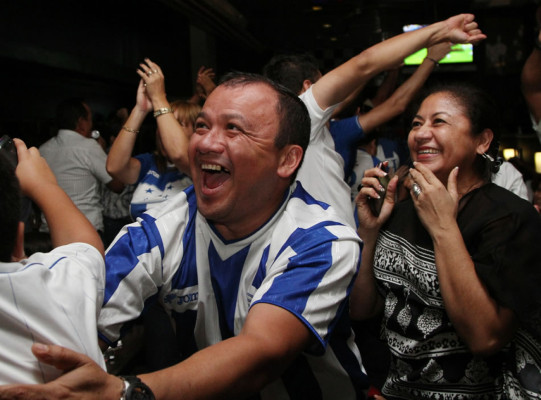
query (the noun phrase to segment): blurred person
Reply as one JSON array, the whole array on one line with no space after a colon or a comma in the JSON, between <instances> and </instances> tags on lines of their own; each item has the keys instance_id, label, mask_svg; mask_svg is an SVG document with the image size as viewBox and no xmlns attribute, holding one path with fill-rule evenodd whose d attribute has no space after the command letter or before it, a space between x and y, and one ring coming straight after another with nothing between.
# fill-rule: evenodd
<instances>
[{"instance_id":1,"label":"blurred person","mask_svg":"<svg viewBox=\"0 0 541 400\"><path fill-rule=\"evenodd\" d=\"M59 129L57 134L39 147L40 152L53 172L60 186L92 224L102 236L104 231L103 216L103 206L101 202L101 186L105 185L111 190L118 193L123 190L124 185L109 175L106 169L106 161L107 155L97 141L91 137L93 123L91 110L84 100L77 98L70 98L60 103L57 108L56 117L56 122ZM48 226L44 217L42 215L42 224L39 229L43 232L48 232Z\"/></svg>"}]
</instances>

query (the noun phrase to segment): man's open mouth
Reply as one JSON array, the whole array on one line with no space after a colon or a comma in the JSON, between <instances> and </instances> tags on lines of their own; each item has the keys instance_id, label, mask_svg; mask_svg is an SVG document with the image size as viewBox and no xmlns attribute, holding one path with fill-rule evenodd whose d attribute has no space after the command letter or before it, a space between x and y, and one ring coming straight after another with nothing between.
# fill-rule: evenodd
<instances>
[{"instance_id":1,"label":"man's open mouth","mask_svg":"<svg viewBox=\"0 0 541 400\"><path fill-rule=\"evenodd\" d=\"M230 171L226 168L220 165L216 164L205 163L200 166L203 172L203 183L205 187L210 189L214 189L220 186L227 180L230 178Z\"/></svg>"}]
</instances>

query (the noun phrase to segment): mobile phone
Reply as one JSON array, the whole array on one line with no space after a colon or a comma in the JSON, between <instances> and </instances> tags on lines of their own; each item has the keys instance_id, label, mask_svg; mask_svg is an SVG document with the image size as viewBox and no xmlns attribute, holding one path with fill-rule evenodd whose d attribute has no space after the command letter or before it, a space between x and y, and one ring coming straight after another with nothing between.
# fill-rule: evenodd
<instances>
[{"instance_id":1,"label":"mobile phone","mask_svg":"<svg viewBox=\"0 0 541 400\"><path fill-rule=\"evenodd\" d=\"M380 198L372 198L372 196L369 200L369 205L372 212L375 216L379 216L384 200L386 193L387 187L390 180L390 179L389 175L385 175L387 176L377 177L377 178L384 189L384 191L379 192Z\"/></svg>"},{"instance_id":2,"label":"mobile phone","mask_svg":"<svg viewBox=\"0 0 541 400\"><path fill-rule=\"evenodd\" d=\"M18 162L17 151L14 143L12 139L7 135L3 135L0 139L0 152L3 153L10 162L14 168L16 167Z\"/></svg>"},{"instance_id":3,"label":"mobile phone","mask_svg":"<svg viewBox=\"0 0 541 400\"><path fill-rule=\"evenodd\" d=\"M383 191L379 192L380 198L370 198L368 203L372 212L375 216L379 216L385 197L388 184L391 178L389 174L377 178L380 184L384 189ZM376 166L386 172L389 172L385 164L381 163Z\"/></svg>"}]
</instances>

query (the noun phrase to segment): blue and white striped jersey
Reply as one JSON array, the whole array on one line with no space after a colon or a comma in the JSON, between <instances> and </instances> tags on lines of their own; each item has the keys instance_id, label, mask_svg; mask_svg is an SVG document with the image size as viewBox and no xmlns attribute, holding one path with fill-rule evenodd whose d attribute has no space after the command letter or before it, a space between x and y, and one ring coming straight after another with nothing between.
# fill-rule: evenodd
<instances>
[{"instance_id":1,"label":"blue and white striped jersey","mask_svg":"<svg viewBox=\"0 0 541 400\"><path fill-rule=\"evenodd\" d=\"M319 345L304 354L295 364L296 376L293 384L300 393L320 393L315 398L354 399L364 378L359 356L347 318L347 297L359 265L360 241L355 231L344 223L331 207L315 200L297 183L290 190L280 208L266 224L248 237L233 241L225 241L197 211L195 194L192 187L170 200L165 208L149 210L137 223L126 226L107 251L106 259L107 271L105 301L98 323L101 337L110 343L118 338L123 324L138 317L144 308L146 302L157 296L176 322L177 336L184 338L180 344L183 354L193 352L239 333L251 306L260 302L269 303L286 309L299 318L313 333ZM262 398L296 398L288 392L292 385L282 381L271 385L262 392Z\"/></svg>"}]
</instances>

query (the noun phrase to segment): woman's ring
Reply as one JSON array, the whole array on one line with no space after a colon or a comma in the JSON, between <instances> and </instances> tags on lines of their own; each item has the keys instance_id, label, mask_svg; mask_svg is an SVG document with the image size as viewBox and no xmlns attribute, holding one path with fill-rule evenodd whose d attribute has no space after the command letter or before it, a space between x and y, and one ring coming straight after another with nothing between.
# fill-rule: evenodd
<instances>
[{"instance_id":1,"label":"woman's ring","mask_svg":"<svg viewBox=\"0 0 541 400\"><path fill-rule=\"evenodd\" d=\"M152 71L153 73L157 73L159 71L157 69L153 69Z\"/></svg>"},{"instance_id":2,"label":"woman's ring","mask_svg":"<svg viewBox=\"0 0 541 400\"><path fill-rule=\"evenodd\" d=\"M152 71L148 71L147 74L149 76L150 76L154 73Z\"/></svg>"},{"instance_id":3,"label":"woman's ring","mask_svg":"<svg viewBox=\"0 0 541 400\"><path fill-rule=\"evenodd\" d=\"M417 199L422 192L422 191L420 187L417 183L414 183L412 186L412 190Z\"/></svg>"}]
</instances>

